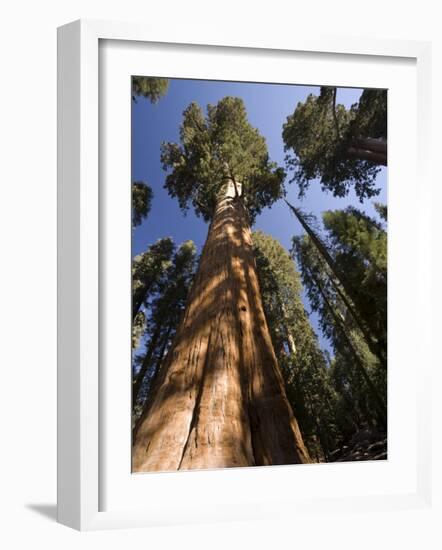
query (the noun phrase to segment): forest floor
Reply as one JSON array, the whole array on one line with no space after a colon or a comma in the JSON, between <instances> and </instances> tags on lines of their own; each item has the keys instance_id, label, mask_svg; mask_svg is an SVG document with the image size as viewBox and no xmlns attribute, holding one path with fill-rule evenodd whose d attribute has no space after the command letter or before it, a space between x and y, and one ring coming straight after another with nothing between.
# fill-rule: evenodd
<instances>
[{"instance_id":1,"label":"forest floor","mask_svg":"<svg viewBox=\"0 0 442 550\"><path fill-rule=\"evenodd\" d=\"M329 457L329 462L367 461L368 460L383 460L387 459L387 437L386 433L375 432L367 428L356 433L349 442L332 452Z\"/></svg>"}]
</instances>

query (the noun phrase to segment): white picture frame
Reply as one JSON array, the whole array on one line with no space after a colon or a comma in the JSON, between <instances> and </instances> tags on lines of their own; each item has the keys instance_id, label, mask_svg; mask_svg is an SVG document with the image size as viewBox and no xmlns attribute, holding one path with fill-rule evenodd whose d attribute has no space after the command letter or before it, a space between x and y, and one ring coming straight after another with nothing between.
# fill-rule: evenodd
<instances>
[{"instance_id":1,"label":"white picture frame","mask_svg":"<svg viewBox=\"0 0 442 550\"><path fill-rule=\"evenodd\" d=\"M100 133L99 120L100 107L99 80L100 41L125 41L129 43L166 43L186 47L229 48L229 52L268 51L281 55L285 52L307 52L317 55L330 54L336 56L374 56L391 60L410 59L416 63L417 97L417 164L421 187L419 204L431 203L431 185L428 168L429 121L432 113L429 99L430 43L338 37L305 38L301 34L269 44L261 37L252 42L237 38L211 44L202 37L173 34L134 24L94 21L76 21L60 28L58 32L58 308L58 522L82 530L124 527L135 527L177 523L281 516L294 513L312 513L332 507L334 511L389 509L427 506L431 499L430 410L430 356L424 357L419 369L420 376L416 386L416 483L413 491L372 494L291 499L273 494L258 498L251 496L248 508L225 500L218 506L206 506L204 502L180 503L169 508L127 507L124 502L111 510L103 510L100 500L102 438L100 416L105 410L100 404L100 299L101 259L99 214L102 207L99 186ZM430 311L430 218L423 206L418 213L419 243L429 243L420 252L418 275L421 281L418 307L422 311ZM423 341L431 331L427 330L430 316L423 314L420 332ZM162 478L168 490L178 477ZM276 479L275 469L267 469L266 477ZM220 473L205 472L205 482Z\"/></svg>"}]
</instances>

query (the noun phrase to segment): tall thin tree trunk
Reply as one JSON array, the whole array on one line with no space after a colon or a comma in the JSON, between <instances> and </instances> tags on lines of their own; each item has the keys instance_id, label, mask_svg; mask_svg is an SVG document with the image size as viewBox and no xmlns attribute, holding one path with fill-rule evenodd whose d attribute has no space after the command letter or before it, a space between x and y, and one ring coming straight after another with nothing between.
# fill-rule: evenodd
<instances>
[{"instance_id":1,"label":"tall thin tree trunk","mask_svg":"<svg viewBox=\"0 0 442 550\"><path fill-rule=\"evenodd\" d=\"M285 200L286 203L297 218L315 246L317 250L328 266L336 279L330 276L330 281L340 296L359 329L360 329L371 352L378 358L385 369L387 365L386 350L384 345L382 344L384 340L381 334L373 328L371 321L366 315L362 318L359 311L364 311L363 308L359 308L360 302L357 297L357 292L343 272L339 270L334 260L321 240L307 223L298 209ZM345 293L349 296L357 308L355 309L348 299ZM339 287L338 281L342 286L344 293Z\"/></svg>"},{"instance_id":2,"label":"tall thin tree trunk","mask_svg":"<svg viewBox=\"0 0 442 550\"><path fill-rule=\"evenodd\" d=\"M370 377L359 355L345 329L342 321L338 316L335 310L329 300L322 286L317 277L308 268L309 275L315 283L324 301L326 307L333 318L336 327L345 341L357 367L369 390L377 406L380 416L378 417L384 428L386 426L387 416L387 407L376 387Z\"/></svg>"},{"instance_id":3,"label":"tall thin tree trunk","mask_svg":"<svg viewBox=\"0 0 442 550\"><path fill-rule=\"evenodd\" d=\"M283 318L285 331L286 332L287 344L289 348L290 353L292 356L296 356L297 352L295 341L293 337L291 329L289 326L288 317L286 309L284 304L282 300L278 297L280 302L281 310Z\"/></svg>"},{"instance_id":4,"label":"tall thin tree trunk","mask_svg":"<svg viewBox=\"0 0 442 550\"><path fill-rule=\"evenodd\" d=\"M165 353L167 347L170 343L170 334L173 328L169 325L165 335L162 338L161 348L152 369L152 356L150 357L149 364L151 373L150 374L150 379L149 386L147 390L147 395L145 398L143 405L143 409L149 406L151 400L151 396L155 394L158 380L158 376ZM137 399L147 373L147 368L140 383L140 387L137 394ZM135 412L134 408L137 402L132 398L132 411ZM133 433L135 433L139 418L135 422Z\"/></svg>"},{"instance_id":5,"label":"tall thin tree trunk","mask_svg":"<svg viewBox=\"0 0 442 550\"><path fill-rule=\"evenodd\" d=\"M300 463L310 462L301 434L285 393L283 379L277 363L263 309L253 253L248 217L240 196L235 192L220 199L216 208L194 282L187 303L185 314L159 373L157 391L136 428L133 457L133 472Z\"/></svg>"},{"instance_id":6,"label":"tall thin tree trunk","mask_svg":"<svg viewBox=\"0 0 442 550\"><path fill-rule=\"evenodd\" d=\"M134 289L132 295L132 319L134 319L141 307L146 297L150 290L152 283L151 282L147 283L140 284L138 288Z\"/></svg>"}]
</instances>

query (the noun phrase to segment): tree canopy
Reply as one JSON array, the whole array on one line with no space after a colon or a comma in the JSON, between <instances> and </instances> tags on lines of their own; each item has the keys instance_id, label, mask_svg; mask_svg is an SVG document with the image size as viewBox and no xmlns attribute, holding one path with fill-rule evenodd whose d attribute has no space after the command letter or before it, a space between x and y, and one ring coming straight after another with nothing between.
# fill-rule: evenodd
<instances>
[{"instance_id":1,"label":"tree canopy","mask_svg":"<svg viewBox=\"0 0 442 550\"><path fill-rule=\"evenodd\" d=\"M208 105L206 116L198 103L191 103L183 113L183 119L180 129L180 143L166 143L162 145L161 158L164 170L168 171L165 186L171 196L177 198L181 209L185 212L191 205L198 216L202 216L206 222L210 220L223 187L228 179L242 184L242 199L252 221L263 208L271 205L283 195L284 170L270 161L265 140L258 130L250 125L242 99L233 97L225 97L215 105Z\"/></svg>"},{"instance_id":2,"label":"tree canopy","mask_svg":"<svg viewBox=\"0 0 442 550\"><path fill-rule=\"evenodd\" d=\"M351 120L348 129L342 129L342 135L349 143L359 139L369 138L383 140L387 140L387 90L377 89L364 89L359 100L358 104L353 105L350 110L351 114Z\"/></svg>"},{"instance_id":3,"label":"tree canopy","mask_svg":"<svg viewBox=\"0 0 442 550\"><path fill-rule=\"evenodd\" d=\"M167 93L169 85L169 79L165 78L140 76L132 76L132 98L135 103L138 97L143 97L147 99L152 103L156 103L162 97Z\"/></svg>"},{"instance_id":4,"label":"tree canopy","mask_svg":"<svg viewBox=\"0 0 442 550\"><path fill-rule=\"evenodd\" d=\"M289 115L283 127L283 138L285 146L287 166L293 171L293 179L298 185L302 196L314 178L319 178L322 189L331 192L338 197L344 197L352 186L361 201L377 195L380 191L375 180L382 164L386 164L387 112L387 90L364 90L358 103L347 109L342 104L336 104L336 88L322 87L319 96L310 94L304 102L299 102L293 114Z\"/></svg>"}]
</instances>

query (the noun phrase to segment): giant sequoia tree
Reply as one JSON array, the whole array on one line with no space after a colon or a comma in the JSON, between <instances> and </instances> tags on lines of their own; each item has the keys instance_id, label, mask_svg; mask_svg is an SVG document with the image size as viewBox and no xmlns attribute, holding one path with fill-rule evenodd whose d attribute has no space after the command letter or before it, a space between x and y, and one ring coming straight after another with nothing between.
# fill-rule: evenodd
<instances>
[{"instance_id":1,"label":"giant sequoia tree","mask_svg":"<svg viewBox=\"0 0 442 550\"><path fill-rule=\"evenodd\" d=\"M248 123L243 101L227 96L216 105L208 106L207 117L195 102L185 110L180 132L180 143L165 143L162 149L162 163L168 173L165 184L171 196L177 197L182 210L193 207L197 215L210 222L209 230L181 323L159 374L157 389L134 431L133 471L169 470L298 463L310 462L297 422L287 398L263 309L252 246L250 223L259 212L282 196L284 173L269 158L264 138Z\"/></svg>"},{"instance_id":2,"label":"giant sequoia tree","mask_svg":"<svg viewBox=\"0 0 442 550\"><path fill-rule=\"evenodd\" d=\"M319 178L323 189L330 191L336 196L343 197L348 193L349 188L353 185L356 195L362 200L376 195L380 192L376 185L376 178L380 165L387 165L387 90L364 90L358 103L347 109L342 105L336 103L336 88L322 87L319 96L309 95L304 103L299 102L293 114L288 116L283 128L283 134L288 166L293 169L293 179L298 183L301 195L308 187L312 179Z\"/></svg>"}]
</instances>

